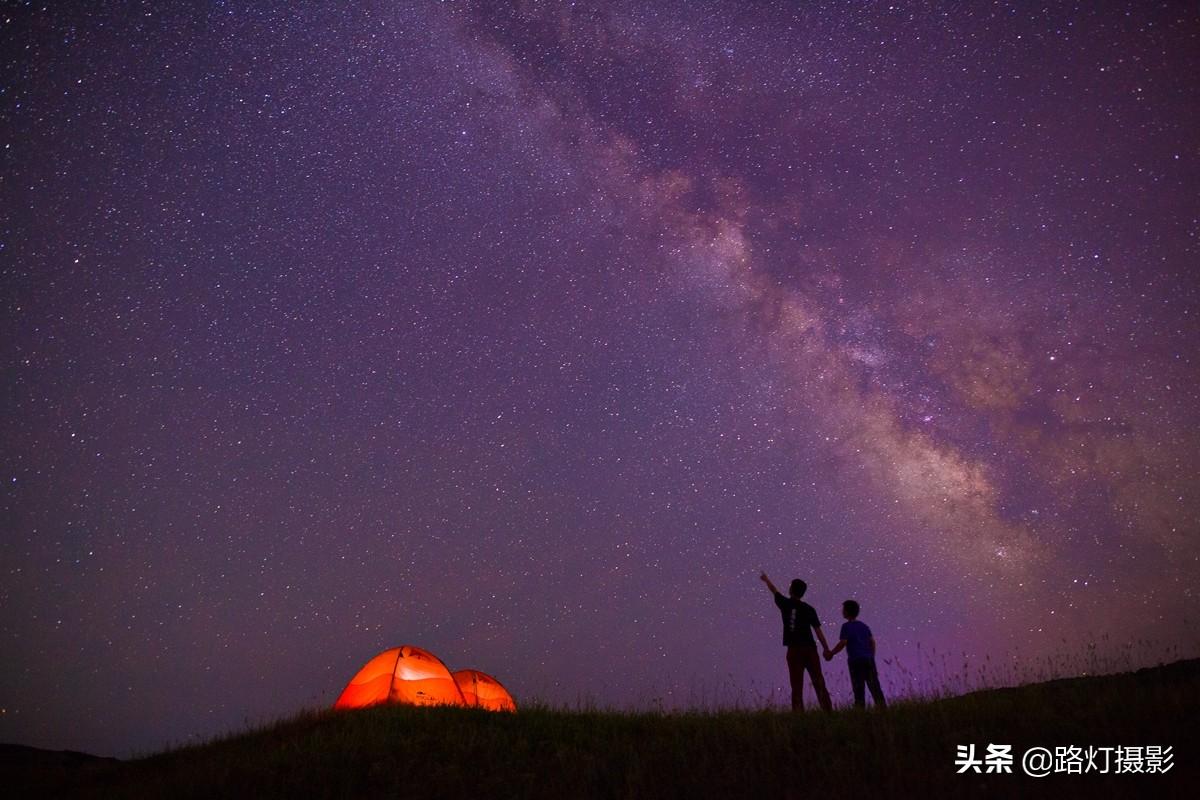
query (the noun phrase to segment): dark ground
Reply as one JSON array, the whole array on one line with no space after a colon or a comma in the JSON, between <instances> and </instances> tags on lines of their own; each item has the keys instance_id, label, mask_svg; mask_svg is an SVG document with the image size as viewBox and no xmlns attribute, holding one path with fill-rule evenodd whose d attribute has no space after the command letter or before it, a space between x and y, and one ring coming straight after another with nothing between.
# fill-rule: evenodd
<instances>
[{"instance_id":1,"label":"dark ground","mask_svg":"<svg viewBox=\"0 0 1200 800\"><path fill-rule=\"evenodd\" d=\"M1065 679L930 702L897 704L883 713L840 711L830 716L766 711L678 714L626 713L525 708L513 715L454 708L384 707L348 712L309 712L268 728L128 762L10 745L0 746L0 776L8 796L51 797L550 797L851 797L1200 797L1197 715L1200 710L1200 659L1118 675ZM1021 773L1020 756L1028 747L1171 745L1175 766L1165 775L1057 775L1037 780ZM981 755L988 743L1011 744L1017 756L1013 775L956 775L956 745L973 743Z\"/></svg>"}]
</instances>

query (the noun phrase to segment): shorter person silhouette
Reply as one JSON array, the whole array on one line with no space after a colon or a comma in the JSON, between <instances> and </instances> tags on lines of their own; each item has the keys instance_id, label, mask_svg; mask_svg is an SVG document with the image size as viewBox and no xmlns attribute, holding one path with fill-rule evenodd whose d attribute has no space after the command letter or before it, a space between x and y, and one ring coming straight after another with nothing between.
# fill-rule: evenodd
<instances>
[{"instance_id":1,"label":"shorter person silhouette","mask_svg":"<svg viewBox=\"0 0 1200 800\"><path fill-rule=\"evenodd\" d=\"M847 651L847 662L855 700L855 706L861 708L865 707L865 694L864 687L870 690L876 708L886 708L886 702L880 685L875 662L875 641L869 627L857 619L860 612L859 604L853 600L846 600L843 604L843 615L848 621L842 625L838 643L830 650L826 650L825 657L828 662L845 647Z\"/></svg>"}]
</instances>

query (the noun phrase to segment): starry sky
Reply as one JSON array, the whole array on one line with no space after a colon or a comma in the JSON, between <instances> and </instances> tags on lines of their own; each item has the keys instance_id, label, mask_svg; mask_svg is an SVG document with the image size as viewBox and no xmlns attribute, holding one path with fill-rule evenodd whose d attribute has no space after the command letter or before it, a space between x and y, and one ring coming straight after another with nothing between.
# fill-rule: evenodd
<instances>
[{"instance_id":1,"label":"starry sky","mask_svg":"<svg viewBox=\"0 0 1200 800\"><path fill-rule=\"evenodd\" d=\"M1081 652L1140 665L1200 653L1196 624L1200 550L1197 254L1200 246L1200 13L1193 3L680 2L10 3L0 13L0 740L121 755L193 741L332 702L358 667L381 649L410 643L500 678L518 699L639 707L786 703L779 616L757 575L809 581L809 599L835 639L842 599L857 598L878 641L885 687L937 684L945 664L1080 664ZM836 699L849 699L842 661L825 667Z\"/></svg>"}]
</instances>

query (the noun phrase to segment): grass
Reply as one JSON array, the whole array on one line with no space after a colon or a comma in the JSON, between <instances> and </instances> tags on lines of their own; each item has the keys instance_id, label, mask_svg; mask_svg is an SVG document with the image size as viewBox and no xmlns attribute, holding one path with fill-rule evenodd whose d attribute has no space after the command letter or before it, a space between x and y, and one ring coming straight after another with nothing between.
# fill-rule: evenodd
<instances>
[{"instance_id":1,"label":"grass","mask_svg":"<svg viewBox=\"0 0 1200 800\"><path fill-rule=\"evenodd\" d=\"M847 710L798 714L768 710L705 712L622 712L526 706L513 715L454 708L380 707L350 712L307 712L265 728L132 761L9 772L2 778L18 795L88 797L290 797L654 798L868 796L1126 797L1150 791L1156 797L1197 797L1200 735L1194 727L1200 707L1200 659L1117 675L1064 679L931 701L903 701L883 712ZM1176 767L1167 775L1077 775L1032 779L1017 771L1010 775L957 775L954 763L956 744L1012 744L1018 756L1029 746L1173 745Z\"/></svg>"}]
</instances>

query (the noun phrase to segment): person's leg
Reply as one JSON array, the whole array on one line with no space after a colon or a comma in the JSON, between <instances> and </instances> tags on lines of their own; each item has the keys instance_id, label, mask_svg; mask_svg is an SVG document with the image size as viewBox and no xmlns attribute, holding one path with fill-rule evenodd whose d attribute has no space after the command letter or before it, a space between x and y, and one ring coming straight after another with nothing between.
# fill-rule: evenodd
<instances>
[{"instance_id":1,"label":"person's leg","mask_svg":"<svg viewBox=\"0 0 1200 800\"><path fill-rule=\"evenodd\" d=\"M832 711L832 703L824 681L820 663L820 658L815 645L804 649L804 660L820 705L825 711Z\"/></svg>"},{"instance_id":2,"label":"person's leg","mask_svg":"<svg viewBox=\"0 0 1200 800\"><path fill-rule=\"evenodd\" d=\"M874 703L877 708L886 708L886 703L879 680L876 666L872 660L869 665L869 672L866 677L866 682L872 696Z\"/></svg>"},{"instance_id":3,"label":"person's leg","mask_svg":"<svg viewBox=\"0 0 1200 800\"><path fill-rule=\"evenodd\" d=\"M855 706L861 708L865 707L865 686L867 679L865 664L856 659L848 659L848 667L852 685Z\"/></svg>"},{"instance_id":4,"label":"person's leg","mask_svg":"<svg viewBox=\"0 0 1200 800\"><path fill-rule=\"evenodd\" d=\"M802 692L803 682L804 660L801 652L801 648L791 646L787 647L787 661L792 697L792 711L803 711L803 699Z\"/></svg>"}]
</instances>

